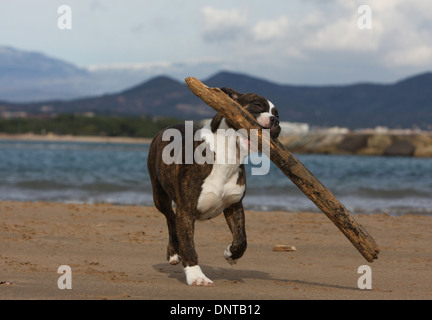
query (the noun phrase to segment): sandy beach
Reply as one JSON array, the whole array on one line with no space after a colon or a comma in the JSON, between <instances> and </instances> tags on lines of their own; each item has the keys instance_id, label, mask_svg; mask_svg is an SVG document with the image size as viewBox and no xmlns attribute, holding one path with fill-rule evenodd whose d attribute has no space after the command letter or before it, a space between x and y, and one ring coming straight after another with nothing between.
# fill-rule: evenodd
<instances>
[{"instance_id":1,"label":"sandy beach","mask_svg":"<svg viewBox=\"0 0 432 320\"><path fill-rule=\"evenodd\" d=\"M369 264L325 215L317 213L247 212L248 250L235 266L229 265L223 257L223 252L232 239L223 216L196 225L196 245L203 272L216 283L214 287L188 287L181 265L171 266L166 260L167 231L164 217L153 207L70 204L39 202L0 202L0 299L102 299L191 300L208 299L212 300L335 299L432 299L432 250L430 245L431 217L408 215L397 217L385 215L354 215L355 219L364 226L380 246L381 252L377 261ZM360 276L357 269L363 265L370 265L372 272L372 289L359 290L357 282ZM57 269L63 265L71 266L72 289L59 290L57 282L60 276ZM278 244L295 246L296 252L276 252L271 249Z\"/></svg>"},{"instance_id":2,"label":"sandy beach","mask_svg":"<svg viewBox=\"0 0 432 320\"><path fill-rule=\"evenodd\" d=\"M50 133L45 135L41 135L29 133L21 134L12 134L0 133L0 140L32 141L55 142L82 142L105 143L151 143L152 139L150 138L119 137L99 136L86 136L64 135L58 135Z\"/></svg>"}]
</instances>

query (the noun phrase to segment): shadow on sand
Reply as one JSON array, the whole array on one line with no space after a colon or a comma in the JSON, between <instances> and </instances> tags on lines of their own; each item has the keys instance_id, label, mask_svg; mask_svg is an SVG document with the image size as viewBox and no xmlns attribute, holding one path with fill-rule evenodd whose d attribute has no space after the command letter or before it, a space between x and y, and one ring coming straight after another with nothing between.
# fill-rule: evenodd
<instances>
[{"instance_id":1,"label":"shadow on sand","mask_svg":"<svg viewBox=\"0 0 432 320\"><path fill-rule=\"evenodd\" d=\"M303 286L312 286L316 287L349 290L358 290L358 288L325 283L320 283L300 280L280 279L272 277L269 273L261 271L240 269L236 269L216 267L212 267L201 263L200 266L206 276L214 281L221 280L243 283L247 281L246 279L251 279L273 281L288 285ZM154 264L153 267L157 272L167 274L169 278L173 279L186 284L185 280L185 276L181 265L174 266L167 263Z\"/></svg>"}]
</instances>

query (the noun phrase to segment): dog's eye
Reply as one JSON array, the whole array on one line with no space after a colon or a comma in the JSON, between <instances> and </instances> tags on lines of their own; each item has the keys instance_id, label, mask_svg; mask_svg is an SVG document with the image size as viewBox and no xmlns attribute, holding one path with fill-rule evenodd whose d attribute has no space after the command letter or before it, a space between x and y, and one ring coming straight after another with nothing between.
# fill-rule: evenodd
<instances>
[{"instance_id":1,"label":"dog's eye","mask_svg":"<svg viewBox=\"0 0 432 320\"><path fill-rule=\"evenodd\" d=\"M247 108L249 112L254 113L262 113L264 110L264 108L262 104L258 102L251 102Z\"/></svg>"},{"instance_id":2,"label":"dog's eye","mask_svg":"<svg viewBox=\"0 0 432 320\"><path fill-rule=\"evenodd\" d=\"M256 102L255 104L254 102L254 107L260 110L262 110L264 108L261 103Z\"/></svg>"}]
</instances>

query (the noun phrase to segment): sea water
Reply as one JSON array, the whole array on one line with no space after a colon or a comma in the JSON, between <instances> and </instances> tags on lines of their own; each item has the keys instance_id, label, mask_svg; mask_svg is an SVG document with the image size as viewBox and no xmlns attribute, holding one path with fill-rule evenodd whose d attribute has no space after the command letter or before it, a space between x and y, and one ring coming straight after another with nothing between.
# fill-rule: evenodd
<instances>
[{"instance_id":1,"label":"sea water","mask_svg":"<svg viewBox=\"0 0 432 320\"><path fill-rule=\"evenodd\" d=\"M109 203L127 205L153 205L152 191L146 164L149 144L117 143L48 142L0 140L0 200L29 201L52 201L68 203ZM350 212L359 213L419 214L432 215L432 158L320 155L296 155L301 162L323 183ZM246 209L255 210L320 211L272 162L269 173L265 175L251 175L251 164L247 164L247 192L243 202Z\"/></svg>"}]
</instances>

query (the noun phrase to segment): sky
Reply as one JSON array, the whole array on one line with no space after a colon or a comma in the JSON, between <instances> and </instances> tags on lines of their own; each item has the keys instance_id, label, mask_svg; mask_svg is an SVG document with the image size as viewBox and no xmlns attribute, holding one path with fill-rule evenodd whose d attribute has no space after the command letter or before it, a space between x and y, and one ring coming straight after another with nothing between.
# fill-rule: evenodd
<instances>
[{"instance_id":1,"label":"sky","mask_svg":"<svg viewBox=\"0 0 432 320\"><path fill-rule=\"evenodd\" d=\"M228 1L170 0L147 1L139 0L42 0L1 0L0 5L0 46L9 46L26 51L37 51L91 70L129 69L147 74L163 73L179 78L190 76L207 77L221 70L245 73L279 83L304 85L343 84L362 82L392 82L432 69L432 0L274 0L264 1L248 0ZM71 10L71 29L60 30L58 21L63 15L57 11L61 5L68 5ZM358 11L363 4L370 8L370 29L365 28L366 11Z\"/></svg>"}]
</instances>

